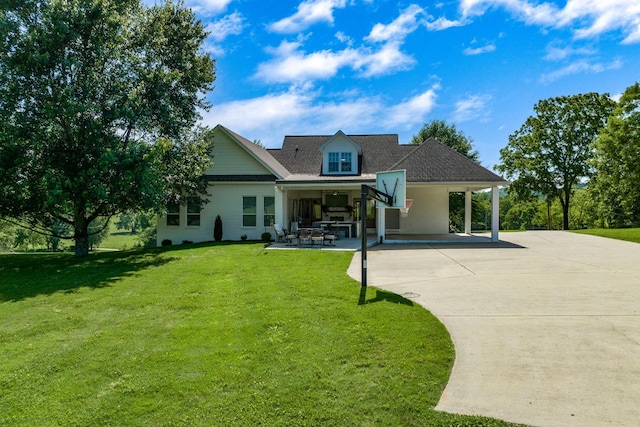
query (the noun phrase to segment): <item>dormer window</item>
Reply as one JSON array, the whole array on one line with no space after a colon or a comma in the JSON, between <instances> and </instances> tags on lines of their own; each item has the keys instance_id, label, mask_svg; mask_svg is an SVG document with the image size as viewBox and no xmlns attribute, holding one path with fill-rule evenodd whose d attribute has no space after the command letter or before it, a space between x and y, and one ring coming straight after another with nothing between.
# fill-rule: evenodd
<instances>
[{"instance_id":1,"label":"dormer window","mask_svg":"<svg viewBox=\"0 0 640 427\"><path fill-rule=\"evenodd\" d=\"M328 172L352 172L352 153L348 152L329 152Z\"/></svg>"},{"instance_id":2,"label":"dormer window","mask_svg":"<svg viewBox=\"0 0 640 427\"><path fill-rule=\"evenodd\" d=\"M339 131L318 148L323 153L322 174L329 175L359 175L359 157L362 152L362 148L341 131Z\"/></svg>"}]
</instances>

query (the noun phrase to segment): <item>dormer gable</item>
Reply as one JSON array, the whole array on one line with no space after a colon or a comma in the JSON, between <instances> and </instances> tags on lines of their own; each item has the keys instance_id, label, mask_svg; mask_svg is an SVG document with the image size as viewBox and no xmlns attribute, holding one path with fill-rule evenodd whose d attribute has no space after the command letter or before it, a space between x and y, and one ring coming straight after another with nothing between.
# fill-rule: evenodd
<instances>
[{"instance_id":1,"label":"dormer gable","mask_svg":"<svg viewBox=\"0 0 640 427\"><path fill-rule=\"evenodd\" d=\"M359 161L363 148L341 131L339 131L318 148L322 153L322 175L359 175Z\"/></svg>"}]
</instances>

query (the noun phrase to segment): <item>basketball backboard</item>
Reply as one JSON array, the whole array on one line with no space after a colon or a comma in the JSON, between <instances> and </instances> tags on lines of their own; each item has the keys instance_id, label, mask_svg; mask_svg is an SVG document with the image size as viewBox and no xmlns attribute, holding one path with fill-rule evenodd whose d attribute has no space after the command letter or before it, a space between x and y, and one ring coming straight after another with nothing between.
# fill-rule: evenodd
<instances>
[{"instance_id":1,"label":"basketball backboard","mask_svg":"<svg viewBox=\"0 0 640 427\"><path fill-rule=\"evenodd\" d=\"M377 207L382 208L405 208L406 198L406 170L402 169L403 170L396 170L380 172L376 173L376 190L387 194L393 196L393 204L389 206L377 201Z\"/></svg>"}]
</instances>

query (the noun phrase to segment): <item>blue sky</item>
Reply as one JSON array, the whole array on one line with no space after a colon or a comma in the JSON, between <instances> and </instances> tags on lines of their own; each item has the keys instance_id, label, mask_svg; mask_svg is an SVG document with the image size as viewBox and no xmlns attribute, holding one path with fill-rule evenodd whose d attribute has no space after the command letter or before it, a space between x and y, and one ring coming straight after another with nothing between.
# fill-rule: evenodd
<instances>
[{"instance_id":1,"label":"blue sky","mask_svg":"<svg viewBox=\"0 0 640 427\"><path fill-rule=\"evenodd\" d=\"M216 59L217 77L214 90L207 96L213 107L203 114L203 123L212 127L219 123L252 140L259 140L267 147L280 147L285 134L333 134L339 130L349 134L397 133L401 143L408 143L425 122L438 118L453 124L473 140L483 165L491 168L499 162L499 150L507 144L508 138L533 112L533 106L539 99L594 91L619 96L624 89L640 79L640 2L636 0L584 0L554 1L514 0L406 1L368 0L185 0L210 32L205 48Z\"/></svg>"}]
</instances>

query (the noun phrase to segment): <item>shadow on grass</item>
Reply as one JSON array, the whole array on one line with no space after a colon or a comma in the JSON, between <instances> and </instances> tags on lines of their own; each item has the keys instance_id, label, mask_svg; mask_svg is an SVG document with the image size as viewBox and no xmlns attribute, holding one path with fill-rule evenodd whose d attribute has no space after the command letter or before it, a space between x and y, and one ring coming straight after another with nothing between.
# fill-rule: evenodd
<instances>
[{"instance_id":1,"label":"shadow on grass","mask_svg":"<svg viewBox=\"0 0 640 427\"><path fill-rule=\"evenodd\" d=\"M415 304L410 300L400 295L390 292L380 290L376 290L376 297L368 300L367 301L365 296L366 288L361 288L361 292L359 301L359 305L368 304L379 302L388 302L396 304L401 304L411 306Z\"/></svg>"},{"instance_id":2,"label":"shadow on grass","mask_svg":"<svg viewBox=\"0 0 640 427\"><path fill-rule=\"evenodd\" d=\"M8 255L0 256L0 302L14 302L41 295L48 295L60 292L74 292L80 288L101 288L109 286L121 279L132 275L146 268L160 266L168 263L176 258L168 256L161 256L163 250L141 250L140 251L114 252L94 254L83 258L76 258L68 254L42 254Z\"/></svg>"}]
</instances>

